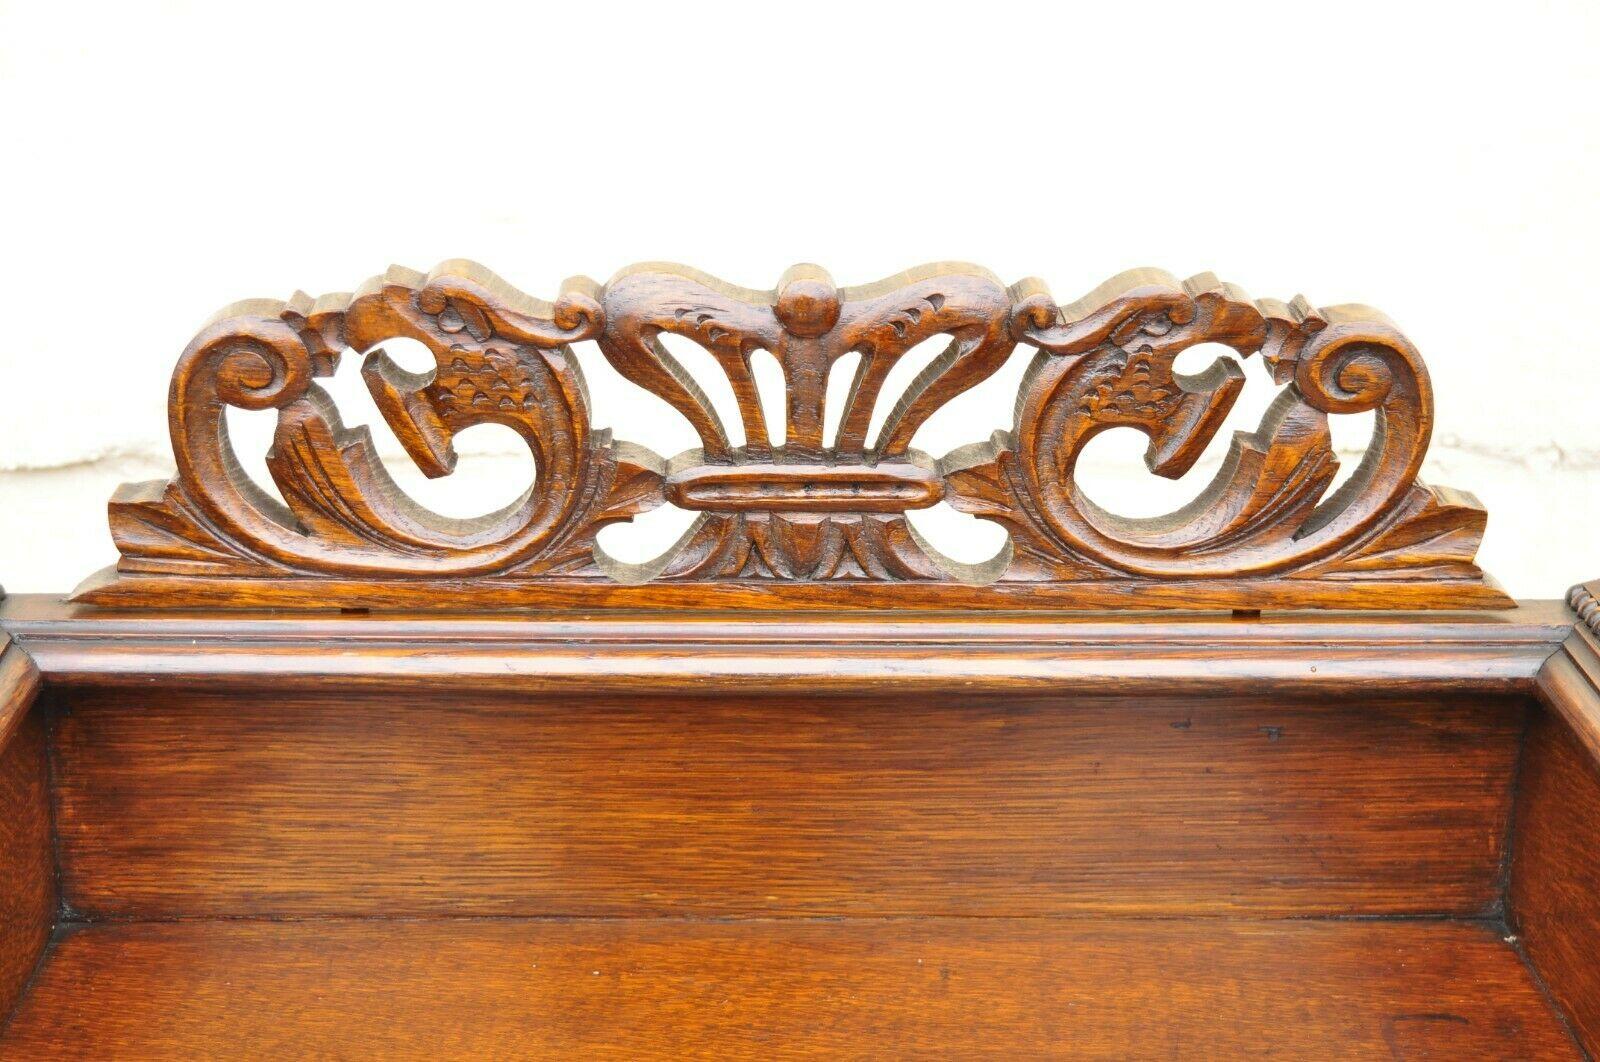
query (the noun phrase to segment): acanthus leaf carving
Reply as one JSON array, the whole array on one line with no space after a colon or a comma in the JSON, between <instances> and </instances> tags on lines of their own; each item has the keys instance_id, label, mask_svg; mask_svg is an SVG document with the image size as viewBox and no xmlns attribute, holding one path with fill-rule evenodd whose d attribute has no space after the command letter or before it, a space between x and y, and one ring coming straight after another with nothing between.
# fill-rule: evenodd
<instances>
[{"instance_id":1,"label":"acanthus leaf carving","mask_svg":"<svg viewBox=\"0 0 1600 1062\"><path fill-rule=\"evenodd\" d=\"M1485 516L1473 498L1416 480L1432 427L1432 392L1420 355L1384 316L1361 306L1314 309L1307 301L1256 300L1206 274L1181 283L1155 269L1126 272L1075 303L1058 306L1036 279L1008 287L979 267L941 262L858 288L838 288L820 267L795 266L769 292L736 287L680 265L631 266L604 285L578 277L550 304L526 297L476 264L453 260L426 274L395 268L351 294L235 304L203 329L178 361L169 408L178 473L172 484L125 487L110 507L120 569L81 591L81 600L128 603L308 601L318 579L349 597L432 606L436 586L501 604L541 601L540 587L576 602L651 604L670 586L707 587L707 598L777 607L831 605L1122 607L1477 607L1509 603L1472 563ZM447 519L412 502L383 467L365 427L347 428L317 379L332 373L343 351L364 353L362 374L379 412L421 472L438 478L455 469L455 435L477 424L503 424L528 445L536 482L511 506L470 520ZM1100 509L1074 477L1084 446L1111 427L1143 432L1149 471L1176 480L1193 469L1245 386L1239 359L1260 354L1282 389L1256 431L1237 433L1208 489L1166 517L1133 520ZM592 340L617 371L677 409L700 437L700 448L667 460L594 426L574 343ZM1034 349L1011 426L935 460L912 446L927 417L998 370L1019 344ZM918 534L906 514L941 503L1004 527L1010 541L991 562L965 565L944 557ZM677 544L651 563L622 564L597 547L598 531L669 503L701 514ZM278 411L268 466L282 503L246 477L227 437L227 407ZM701 385L665 347L664 334L699 344L728 378L746 442L736 446ZM1378 424L1362 463L1338 490L1328 417L1371 411ZM784 374L783 431L770 432L750 364L756 351L769 351ZM884 411L889 370L913 348L941 336L948 345ZM828 375L845 355L860 356L832 439L823 431ZM434 355L432 371L405 371L381 348L396 337L419 341ZM1177 372L1177 356L1201 343L1232 349L1198 374Z\"/></svg>"}]
</instances>

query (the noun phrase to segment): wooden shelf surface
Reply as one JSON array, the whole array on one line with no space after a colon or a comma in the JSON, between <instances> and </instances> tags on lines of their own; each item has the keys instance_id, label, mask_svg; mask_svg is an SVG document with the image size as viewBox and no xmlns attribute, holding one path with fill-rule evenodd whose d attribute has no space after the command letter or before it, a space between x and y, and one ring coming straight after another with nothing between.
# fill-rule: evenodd
<instances>
[{"instance_id":1,"label":"wooden shelf surface","mask_svg":"<svg viewBox=\"0 0 1600 1062\"><path fill-rule=\"evenodd\" d=\"M386 1057L391 1058L979 1057L1172 1058L1579 1058L1568 1033L1513 950L1490 923L1438 921L917 918L907 919L717 921L504 919L237 921L103 924L62 930L0 1043L4 1058Z\"/></svg>"}]
</instances>

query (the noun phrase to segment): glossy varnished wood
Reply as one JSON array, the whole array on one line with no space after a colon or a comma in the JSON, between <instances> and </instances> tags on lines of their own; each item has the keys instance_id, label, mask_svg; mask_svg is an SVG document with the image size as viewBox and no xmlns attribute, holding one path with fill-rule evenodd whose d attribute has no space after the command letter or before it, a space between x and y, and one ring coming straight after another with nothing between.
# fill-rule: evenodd
<instances>
[{"instance_id":1,"label":"glossy varnished wood","mask_svg":"<svg viewBox=\"0 0 1600 1062\"><path fill-rule=\"evenodd\" d=\"M1576 615L1576 623L1558 651L1549 658L1541 669L1537 683L1538 695L1565 723L1593 760L1600 764L1600 603L1593 594L1600 582L1575 586L1569 595L1569 604Z\"/></svg>"},{"instance_id":2,"label":"glossy varnished wood","mask_svg":"<svg viewBox=\"0 0 1600 1062\"><path fill-rule=\"evenodd\" d=\"M1449 923L916 919L827 922L555 922L481 921L144 924L91 927L66 934L0 1045L8 1059L318 1057L639 1059L644 1058L1297 1058L1577 1059L1577 1050L1520 962L1491 926Z\"/></svg>"},{"instance_id":3,"label":"glossy varnished wood","mask_svg":"<svg viewBox=\"0 0 1600 1062\"><path fill-rule=\"evenodd\" d=\"M1495 612L1334 614L1310 612L1242 618L1204 614L890 613L769 614L695 611L457 615L143 611L86 608L41 595L19 595L0 603L0 623L23 642L53 685L67 687L148 686L151 682L180 681L187 686L269 684L273 688L436 690L579 694L693 693L749 689L915 695L941 689L1001 693L1072 691L1099 694L1255 693L1266 683L1287 696L1356 697L1376 688L1388 694L1533 693L1542 667L1572 630L1571 613L1558 602L1523 602L1517 609Z\"/></svg>"},{"instance_id":4,"label":"glossy varnished wood","mask_svg":"<svg viewBox=\"0 0 1600 1062\"><path fill-rule=\"evenodd\" d=\"M1567 600L1576 618L1572 632L1539 672L1537 694L1546 711L1535 721L1528 741L1517 808L1514 863L1509 895L1510 920L1522 935L1524 949L1592 1054L1600 1052L1600 869L1600 596L1600 581L1574 586Z\"/></svg>"},{"instance_id":5,"label":"glossy varnished wood","mask_svg":"<svg viewBox=\"0 0 1600 1062\"><path fill-rule=\"evenodd\" d=\"M1526 952L1592 1052L1600 1052L1600 762L1582 738L1562 716L1554 711L1540 714L1531 728L1523 765L1517 806L1514 867L1509 894L1510 921Z\"/></svg>"},{"instance_id":6,"label":"glossy varnished wood","mask_svg":"<svg viewBox=\"0 0 1600 1062\"><path fill-rule=\"evenodd\" d=\"M72 909L97 918L191 915L789 913L1056 914L1074 911L1481 914L1496 906L1524 702L1514 699L1331 702L1260 697L903 696L773 697L751 683L736 695L556 698L196 688L147 684L139 689L85 689L63 698L55 732L57 816L65 894Z\"/></svg>"},{"instance_id":7,"label":"glossy varnished wood","mask_svg":"<svg viewBox=\"0 0 1600 1062\"><path fill-rule=\"evenodd\" d=\"M452 259L426 274L396 267L352 292L235 303L207 322L178 359L166 407L178 475L118 490L109 507L120 563L78 589L78 600L125 606L460 608L576 607L873 608L1495 608L1512 603L1473 563L1487 516L1472 496L1418 480L1434 419L1431 385L1419 351L1378 311L1255 298L1207 273L1182 282L1158 269L1133 269L1063 306L1034 278L1008 287L980 266L934 262L861 287L839 289L820 266L794 266L768 292L738 287L684 266L653 262L625 268L604 285L575 277L552 304L522 294L478 264ZM347 351L367 352L362 374L381 415L423 474L445 476L455 467L454 436L473 425L498 424L520 435L538 467L538 482L508 507L472 520L447 519L418 505L394 483L364 428L348 429L318 382ZM1217 475L1191 504L1156 520L1119 518L1085 498L1074 477L1083 448L1105 430L1130 427L1149 437L1145 463L1154 474L1181 478L1206 449L1243 389L1244 372L1231 356L1194 375L1176 372L1179 354L1208 344L1263 358L1281 389L1254 433L1237 435ZM573 342L594 341L616 372L683 414L699 446L668 459L594 428ZM911 446L930 416L1001 368L1020 344L1036 351L1018 389L1013 423L936 458ZM914 531L906 513L942 502L1006 529L1006 548L980 565L949 560ZM700 515L680 540L651 563L621 564L596 545L597 531L670 502ZM228 439L228 408L278 413L267 464L281 502L250 479ZM741 430L735 438L695 377L661 342L664 336L701 346L737 400ZM1371 412L1375 426L1360 468L1338 489L1329 417ZM929 339L949 344L898 396L883 391L896 365ZM846 358L857 361L832 437L823 432L829 377ZM398 337L423 344L436 362L427 372L402 370L379 346ZM751 361L769 355L780 372L781 409L763 408Z\"/></svg>"},{"instance_id":8,"label":"glossy varnished wood","mask_svg":"<svg viewBox=\"0 0 1600 1062\"><path fill-rule=\"evenodd\" d=\"M25 654L0 634L0 1022L19 998L41 955L55 918L57 904L43 720L34 703L40 684L38 674Z\"/></svg>"},{"instance_id":9,"label":"glossy varnished wood","mask_svg":"<svg viewBox=\"0 0 1600 1062\"><path fill-rule=\"evenodd\" d=\"M86 928L71 922L0 1049L4 1058L352 1053L447 1057L507 1050L558 1056L976 1055L1390 1057L1574 1057L1540 985L1576 1012L1590 995L1589 923L1565 913L1500 941L1512 795L1529 696L1580 722L1596 705L1571 611L1543 602L1504 612L1240 617L991 613L344 615L105 610L26 596L0 603L0 617L48 685L68 917L112 919ZM1592 895L1554 890L1585 849L1559 843L1537 873L1540 760L1554 763L1537 728L1523 763L1513 898ZM615 921L504 921L506 915L629 915ZM210 915L310 918L307 922L213 923ZM940 961L938 982L918 980L916 959Z\"/></svg>"},{"instance_id":10,"label":"glossy varnished wood","mask_svg":"<svg viewBox=\"0 0 1600 1062\"><path fill-rule=\"evenodd\" d=\"M425 274L396 268L352 293L233 305L205 326L177 361L167 407L176 477L119 490L109 508L120 563L63 601L22 597L0 606L0 1009L34 978L0 1044L4 1058L383 1057L1575 1057L1554 998L1592 1041L1597 1023L1600 611L1591 585L1561 605L1515 606L1473 562L1486 515L1471 496L1419 481L1434 415L1421 355L1385 317L1365 307L1257 300L1216 279L1134 270L1063 306L1033 279L1008 287L977 266L940 262L854 289L801 265L761 292L661 262L567 283L553 304L526 297L475 264L452 260ZM537 465L537 482L501 512L448 520L409 499L317 381L353 350L380 415L425 475L449 474L459 432L490 422L518 433ZM1128 520L1094 506L1074 480L1079 454L1106 429L1142 431L1151 472L1177 479L1199 459L1242 390L1243 371L1225 354L1199 375L1175 371L1184 350L1216 344L1265 361L1282 391L1192 504L1161 518ZM700 445L667 460L594 428L573 343L592 340L617 372L685 416ZM1034 348L1009 426L936 458L911 445L928 417L1000 369L1019 345ZM946 559L913 531L907 513L942 503L1005 528L1007 546L983 565ZM656 562L622 565L597 548L596 532L669 503L700 515ZM247 476L227 437L228 409L276 412L270 494ZM699 344L733 391L742 432L733 432L661 337ZM1367 457L1338 491L1329 417L1372 414ZM949 344L897 397L884 392L896 363L936 336ZM823 427L830 374L842 358L859 359L832 438ZM422 343L436 364L413 374L378 349L393 337ZM751 360L770 356L780 369L781 412L764 406Z\"/></svg>"},{"instance_id":11,"label":"glossy varnished wood","mask_svg":"<svg viewBox=\"0 0 1600 1062\"><path fill-rule=\"evenodd\" d=\"M5 747L14 731L21 725L42 687L42 676L36 664L20 645L16 645L9 634L0 628L0 750Z\"/></svg>"}]
</instances>

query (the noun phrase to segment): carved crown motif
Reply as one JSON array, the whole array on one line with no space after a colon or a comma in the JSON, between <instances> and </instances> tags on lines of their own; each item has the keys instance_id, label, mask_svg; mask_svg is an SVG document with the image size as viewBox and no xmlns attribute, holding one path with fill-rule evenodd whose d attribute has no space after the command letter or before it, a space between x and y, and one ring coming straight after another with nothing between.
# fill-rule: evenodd
<instances>
[{"instance_id":1,"label":"carved crown motif","mask_svg":"<svg viewBox=\"0 0 1600 1062\"><path fill-rule=\"evenodd\" d=\"M1077 302L1059 307L1038 280L1007 286L981 268L945 262L843 290L818 266L793 267L770 292L738 288L681 265L631 266L603 285L578 277L550 304L521 294L477 264L452 260L425 275L396 267L352 294L231 305L200 331L178 361L169 398L176 479L124 486L111 501L111 526L122 560L76 595L94 603L450 608L488 606L1417 608L1502 606L1511 603L1472 563L1486 517L1473 498L1417 481L1432 425L1432 391L1419 354L1382 314L1356 305L1315 310L1304 300L1256 300L1206 274L1181 283L1156 269L1125 272ZM423 473L443 477L455 467L454 435L475 424L502 423L524 438L536 462L537 482L515 505L474 520L446 519L413 503L386 473L365 428L347 429L316 378L329 375L346 349L368 352L361 372L384 418ZM1227 356L1192 377L1174 370L1177 355L1202 342L1265 358L1282 390L1255 432L1238 434L1214 482L1192 503L1160 519L1129 519L1104 512L1084 495L1073 474L1085 444L1119 425L1145 433L1150 471L1180 478L1204 451L1243 388L1243 371ZM668 460L594 428L572 343L594 340L612 367L687 417L701 446ZM1014 426L936 459L911 447L919 427L939 408L994 373L1022 343L1036 350L1017 396ZM1010 544L990 563L968 566L943 557L916 534L905 513L942 502L1006 528ZM608 558L594 540L600 528L667 503L701 514L682 540L651 564L627 565ZM226 406L279 412L268 463L281 503L242 472L227 435ZM678 335L707 350L731 385L747 442L736 446L701 386L660 340ZM1376 431L1361 465L1338 491L1327 417L1373 410ZM950 344L907 388L870 442L868 429L890 370L916 345L940 335ZM777 359L784 381L783 443L771 444L750 360L760 350ZM835 361L859 354L834 439L824 437L827 379ZM397 336L421 341L437 361L431 373L404 371L380 347Z\"/></svg>"}]
</instances>

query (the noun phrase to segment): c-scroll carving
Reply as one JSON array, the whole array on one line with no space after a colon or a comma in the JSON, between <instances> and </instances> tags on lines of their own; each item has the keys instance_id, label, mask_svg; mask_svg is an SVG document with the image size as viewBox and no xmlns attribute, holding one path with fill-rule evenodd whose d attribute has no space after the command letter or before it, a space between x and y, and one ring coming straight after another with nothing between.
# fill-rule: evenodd
<instances>
[{"instance_id":1,"label":"c-scroll carving","mask_svg":"<svg viewBox=\"0 0 1600 1062\"><path fill-rule=\"evenodd\" d=\"M1436 491L1416 482L1432 426L1432 394L1425 367L1412 345L1379 312L1349 305L1315 312L1305 301L1256 303L1207 274L1180 285L1157 271L1134 271L1074 305L1057 310L1037 291L1019 309L1019 335L1040 350L1022 384L1015 429L946 459L952 505L1008 525L1017 549L1001 579L1248 579L1272 575L1358 580L1405 569L1472 582L1482 577L1471 560L1485 520L1470 497ZM1235 362L1221 358L1203 373L1186 379L1172 368L1179 353L1200 343L1222 344L1245 356L1260 352L1284 388L1254 433L1237 435L1217 476L1192 503L1162 518L1135 520L1108 514L1085 496L1072 475L1088 439L1109 427L1134 427L1150 437L1146 461L1152 473L1175 478L1188 471L1240 393L1244 376ZM1339 490L1323 498L1337 470L1326 417L1368 411L1376 412L1374 436L1361 465Z\"/></svg>"},{"instance_id":2,"label":"c-scroll carving","mask_svg":"<svg viewBox=\"0 0 1600 1062\"><path fill-rule=\"evenodd\" d=\"M1432 391L1420 355L1388 319L1365 307L1256 300L1206 274L1181 284L1155 269L1126 272L1078 302L1058 307L1038 280L1007 286L979 267L941 262L858 288L838 288L818 266L795 267L769 292L736 287L682 266L650 264L625 269L606 284L571 280L552 304L525 297L474 263L448 262L426 275L396 268L352 294L233 305L206 326L183 353L173 377L169 413L178 474L171 483L126 486L111 503L119 570L81 589L80 600L127 604L324 602L335 585L340 603L451 607L450 594L502 606L541 603L795 607L1478 607L1510 603L1472 563L1485 515L1470 496L1424 486L1417 478L1432 428ZM536 464L536 483L508 508L471 520L446 519L411 502L377 459L366 428L347 429L320 385L346 349L366 353L362 374L383 418L424 474L446 476L455 466L454 436L475 424L500 423L523 438ZM1175 370L1179 354L1202 343L1265 359L1282 390L1255 432L1237 434L1213 482L1189 505L1158 519L1129 519L1102 510L1077 485L1083 447L1101 431L1128 426L1146 434L1149 470L1176 479L1192 469L1239 396L1245 375L1231 356L1192 376ZM667 460L594 428L573 343L591 340L619 373L675 407L699 436L700 447ZM996 371L1020 344L1035 349L1009 429L935 459L911 445L930 415ZM906 513L943 502L1008 529L1009 547L988 566L946 560L913 531ZM595 546L601 527L669 503L701 514L684 538L651 565L618 565ZM227 435L227 407L278 412L268 467L282 502L243 473ZM729 381L746 441L737 446L702 387L661 341L668 334L701 345ZM1376 428L1362 463L1338 491L1328 417L1372 411ZM892 368L916 346L938 336L948 344L869 432ZM770 432L750 364L758 350L771 353L784 375L783 432ZM860 356L832 439L824 431L828 373L848 354ZM420 342L435 358L432 371L412 374L391 361L380 344L399 337Z\"/></svg>"},{"instance_id":3,"label":"c-scroll carving","mask_svg":"<svg viewBox=\"0 0 1600 1062\"><path fill-rule=\"evenodd\" d=\"M395 268L354 294L230 306L189 344L173 377L169 409L178 477L158 493L141 484L112 501L112 525L126 568L250 574L269 572L416 577L593 571L592 536L608 521L627 518L659 497L660 460L636 447L619 446L591 428L581 373L568 344L598 335L602 314L593 285L574 284L553 306L514 295L493 275L469 263L446 263L429 276ZM370 350L362 372L381 411L422 471L434 477L454 468L453 434L476 423L504 423L524 439L534 458L537 480L517 503L473 521L443 518L412 503L377 460L366 428L346 429L328 395L313 381L334 371L342 349ZM227 407L278 410L278 426L266 463L287 507L257 487L241 469L227 436ZM398 368L376 344L399 336L417 340L432 352L438 365L432 373L412 374Z\"/></svg>"}]
</instances>

